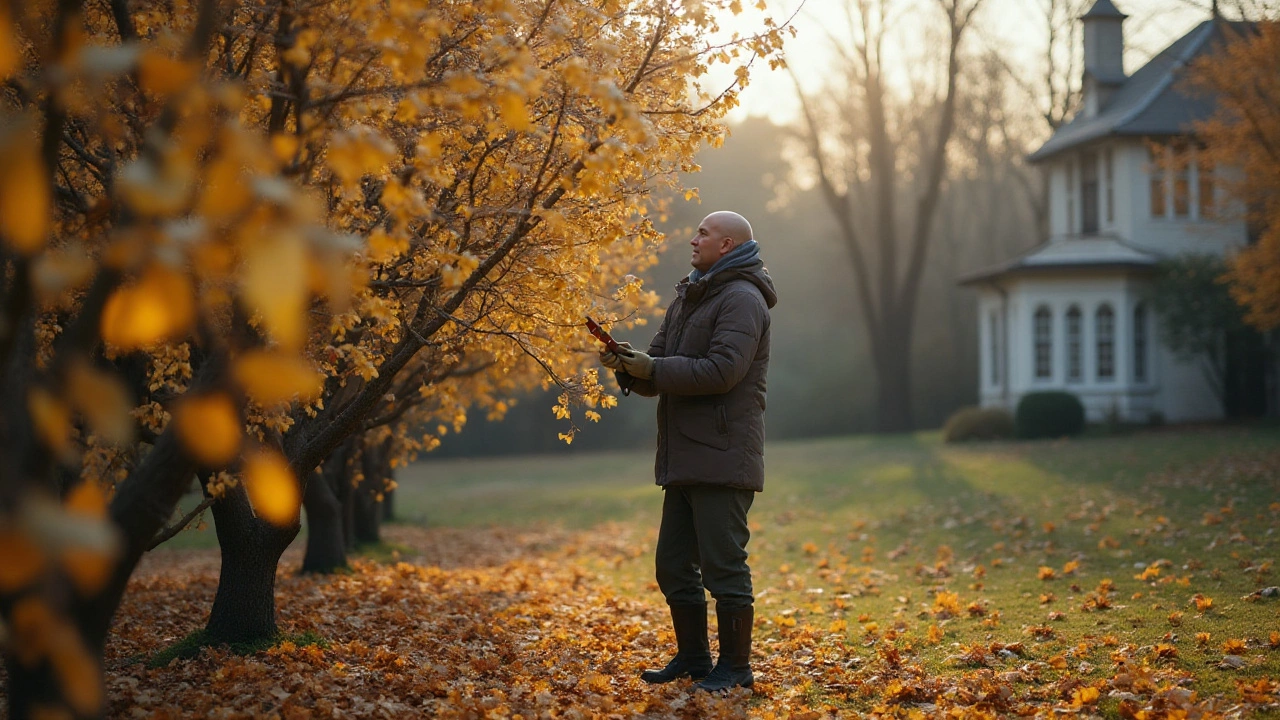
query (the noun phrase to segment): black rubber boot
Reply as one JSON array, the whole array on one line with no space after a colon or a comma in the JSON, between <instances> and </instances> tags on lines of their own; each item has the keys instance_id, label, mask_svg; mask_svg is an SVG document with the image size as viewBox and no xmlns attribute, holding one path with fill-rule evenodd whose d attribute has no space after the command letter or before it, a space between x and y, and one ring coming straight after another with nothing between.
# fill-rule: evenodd
<instances>
[{"instance_id":1,"label":"black rubber boot","mask_svg":"<svg viewBox=\"0 0 1280 720\"><path fill-rule=\"evenodd\" d=\"M752 688L754 680L750 665L750 657L753 621L753 606L743 608L731 609L717 609L720 650L718 661L709 674L697 685L698 689L710 692L726 691L736 687Z\"/></svg>"},{"instance_id":2,"label":"black rubber boot","mask_svg":"<svg viewBox=\"0 0 1280 720\"><path fill-rule=\"evenodd\" d=\"M645 670L641 675L642 681L653 684L668 683L682 677L689 677L695 680L705 677L712 669L707 627L707 608L705 603L695 605L671 605L670 610L677 643L677 653L662 670Z\"/></svg>"}]
</instances>

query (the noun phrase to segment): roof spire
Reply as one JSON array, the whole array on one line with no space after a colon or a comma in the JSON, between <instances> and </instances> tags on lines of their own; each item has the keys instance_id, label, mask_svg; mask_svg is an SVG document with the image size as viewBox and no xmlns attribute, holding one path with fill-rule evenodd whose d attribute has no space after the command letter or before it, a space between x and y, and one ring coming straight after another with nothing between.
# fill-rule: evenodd
<instances>
[{"instance_id":1,"label":"roof spire","mask_svg":"<svg viewBox=\"0 0 1280 720\"><path fill-rule=\"evenodd\" d=\"M1212 0L1211 8L1212 18L1216 20L1220 18L1219 5L1218 0Z\"/></svg>"},{"instance_id":2,"label":"roof spire","mask_svg":"<svg viewBox=\"0 0 1280 720\"><path fill-rule=\"evenodd\" d=\"M1122 26L1126 16L1109 0L1096 0L1088 12L1081 17L1083 28L1083 50L1084 70L1082 79L1083 99L1083 111L1086 116L1096 115L1105 105L1113 91L1125 82L1126 76L1123 69L1124 37Z\"/></svg>"}]
</instances>

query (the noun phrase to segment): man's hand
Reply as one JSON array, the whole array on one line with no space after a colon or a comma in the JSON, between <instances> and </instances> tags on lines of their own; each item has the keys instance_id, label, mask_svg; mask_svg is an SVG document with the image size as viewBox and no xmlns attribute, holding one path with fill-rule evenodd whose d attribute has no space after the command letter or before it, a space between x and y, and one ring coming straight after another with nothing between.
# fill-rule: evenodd
<instances>
[{"instance_id":1,"label":"man's hand","mask_svg":"<svg viewBox=\"0 0 1280 720\"><path fill-rule=\"evenodd\" d=\"M651 356L643 352L627 347L629 354L616 355L622 366L623 371L632 376L639 379L652 379L655 362Z\"/></svg>"},{"instance_id":2,"label":"man's hand","mask_svg":"<svg viewBox=\"0 0 1280 720\"><path fill-rule=\"evenodd\" d=\"M624 369L619 355L605 348L599 351L600 362L608 369L616 371L621 371ZM622 342L617 344L625 350L630 351L633 347L627 342Z\"/></svg>"}]
</instances>

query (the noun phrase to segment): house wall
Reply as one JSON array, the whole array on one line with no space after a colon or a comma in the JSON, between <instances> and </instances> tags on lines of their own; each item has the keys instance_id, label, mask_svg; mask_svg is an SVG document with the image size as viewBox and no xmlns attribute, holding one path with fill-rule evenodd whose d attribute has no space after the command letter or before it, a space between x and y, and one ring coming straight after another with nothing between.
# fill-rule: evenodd
<instances>
[{"instance_id":1,"label":"house wall","mask_svg":"<svg viewBox=\"0 0 1280 720\"><path fill-rule=\"evenodd\" d=\"M991 284L980 288L979 311L980 361L980 403L985 407L1005 407L1012 411L1024 393L1045 390L1066 390L1080 397L1090 423L1113 418L1128 422L1148 422L1158 417L1173 423L1222 417L1221 407L1197 366L1179 363L1159 341L1158 321L1147 304L1146 333L1148 346L1146 380L1138 381L1134 376L1134 308L1145 299L1147 279L1117 270L1089 275L1069 272L1030 275L1004 281L999 288ZM1105 304L1114 312L1114 378L1098 378L1096 311ZM1051 310L1051 375L1045 379L1035 377L1034 313L1043 305ZM1082 312L1082 379L1067 380L1067 312L1074 304ZM992 314L999 318L995 327L998 342L992 345Z\"/></svg>"},{"instance_id":2,"label":"house wall","mask_svg":"<svg viewBox=\"0 0 1280 720\"><path fill-rule=\"evenodd\" d=\"M1068 196L1067 191L1068 167L1074 160L1074 154L1066 153L1045 164L1045 171L1048 175L1049 193L1049 230L1051 238L1068 235L1072 232L1068 228ZM1078 203L1074 210L1078 212ZM1078 222L1075 227L1078 231Z\"/></svg>"},{"instance_id":3,"label":"house wall","mask_svg":"<svg viewBox=\"0 0 1280 720\"><path fill-rule=\"evenodd\" d=\"M1129 140L1116 145L1117 158L1121 158L1126 178L1124 186L1131 197L1125 208L1126 222L1117 228L1118 234L1132 245L1164 256L1189 253L1222 255L1232 248L1243 246L1248 240L1245 222L1233 218L1233 208L1222 208L1223 219L1202 216L1197 199L1198 172L1193 163L1188 172L1191 188L1190 212L1188 218L1151 217L1151 175L1153 168L1147 144L1142 140ZM1172 183L1165 182L1166 208L1172 205ZM1214 196L1221 200L1222 192L1219 182Z\"/></svg>"},{"instance_id":4,"label":"house wall","mask_svg":"<svg viewBox=\"0 0 1280 720\"><path fill-rule=\"evenodd\" d=\"M980 370L979 385L980 406L1011 407L1008 403L1008 390L1006 359L1007 331L1005 318L1007 301L997 288L988 286L979 293L978 305Z\"/></svg>"},{"instance_id":5,"label":"house wall","mask_svg":"<svg viewBox=\"0 0 1280 720\"><path fill-rule=\"evenodd\" d=\"M1161 374L1168 379L1163 384L1161 396L1164 417L1173 422L1188 422L1217 420L1224 417L1223 407L1213 390L1213 386L1207 381L1198 361L1187 363L1178 360L1171 352L1165 351L1159 358Z\"/></svg>"},{"instance_id":6,"label":"house wall","mask_svg":"<svg viewBox=\"0 0 1280 720\"><path fill-rule=\"evenodd\" d=\"M1218 209L1223 218L1202 217L1197 199L1198 169L1192 164L1188 171L1192 201L1187 218L1151 217L1151 173L1154 169L1146 140L1141 138L1114 138L1105 142L1090 145L1087 149L1098 154L1099 171L1098 200L1100 232L1117 236L1127 243L1162 256L1191 252L1221 255L1230 249L1244 245L1247 240L1246 225L1237 218L1236 208L1224 207ZM1081 235L1083 199L1080 195L1080 149L1063 153L1044 163L1044 170L1049 176L1049 224L1051 237ZM1112 221L1107 221L1105 157L1109 150L1112 158ZM1166 207L1172 207L1172 182L1165 184ZM1222 200L1221 177L1214 196ZM1068 193L1068 177L1074 179Z\"/></svg>"}]
</instances>

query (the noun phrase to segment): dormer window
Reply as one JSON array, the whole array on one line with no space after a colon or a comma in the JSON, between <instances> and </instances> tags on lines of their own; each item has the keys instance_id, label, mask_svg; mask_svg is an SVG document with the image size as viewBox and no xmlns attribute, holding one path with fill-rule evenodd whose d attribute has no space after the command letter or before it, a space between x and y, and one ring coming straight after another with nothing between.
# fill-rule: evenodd
<instances>
[{"instance_id":1,"label":"dormer window","mask_svg":"<svg viewBox=\"0 0 1280 720\"><path fill-rule=\"evenodd\" d=\"M1173 213L1175 218L1182 219L1190 216L1191 204L1191 186L1190 167L1187 144L1185 140L1179 140L1171 145L1172 156L1170 160L1174 172L1173 177Z\"/></svg>"},{"instance_id":2,"label":"dormer window","mask_svg":"<svg viewBox=\"0 0 1280 720\"><path fill-rule=\"evenodd\" d=\"M1099 209L1098 205L1099 193L1097 152L1089 151L1082 154L1080 180L1080 189L1082 220L1081 227L1083 235L1096 235L1099 231Z\"/></svg>"},{"instance_id":3,"label":"dormer window","mask_svg":"<svg viewBox=\"0 0 1280 720\"><path fill-rule=\"evenodd\" d=\"M1075 167L1074 158L1068 158L1066 162L1066 231L1069 235L1075 233L1076 226L1075 193Z\"/></svg>"},{"instance_id":4,"label":"dormer window","mask_svg":"<svg viewBox=\"0 0 1280 720\"><path fill-rule=\"evenodd\" d=\"M1109 226L1114 223L1114 183L1113 160L1113 153L1111 148L1107 148L1104 152L1104 171L1105 193L1105 216L1106 222Z\"/></svg>"},{"instance_id":5,"label":"dormer window","mask_svg":"<svg viewBox=\"0 0 1280 720\"><path fill-rule=\"evenodd\" d=\"M1166 214L1166 186L1165 177L1167 169L1163 157L1164 147L1149 147L1150 199L1150 212L1152 218L1164 218Z\"/></svg>"},{"instance_id":6,"label":"dormer window","mask_svg":"<svg viewBox=\"0 0 1280 720\"><path fill-rule=\"evenodd\" d=\"M1203 219L1210 219L1216 216L1215 175L1215 168L1202 153L1197 152L1196 167L1196 178L1198 189L1198 203L1199 217Z\"/></svg>"},{"instance_id":7,"label":"dormer window","mask_svg":"<svg viewBox=\"0 0 1280 720\"><path fill-rule=\"evenodd\" d=\"M1168 143L1151 146L1149 158L1151 216L1156 219L1208 219L1214 216L1216 196L1214 167L1203 156L1198 148L1184 138Z\"/></svg>"}]
</instances>

